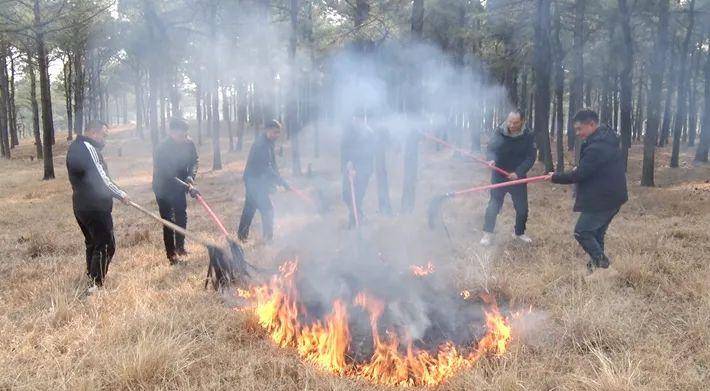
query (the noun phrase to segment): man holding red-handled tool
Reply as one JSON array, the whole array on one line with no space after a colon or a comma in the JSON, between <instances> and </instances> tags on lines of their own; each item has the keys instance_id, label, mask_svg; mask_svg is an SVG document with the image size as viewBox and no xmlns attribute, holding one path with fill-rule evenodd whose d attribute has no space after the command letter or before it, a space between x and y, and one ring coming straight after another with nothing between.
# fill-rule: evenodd
<instances>
[{"instance_id":1,"label":"man holding red-handled tool","mask_svg":"<svg viewBox=\"0 0 710 391\"><path fill-rule=\"evenodd\" d=\"M196 146L188 135L188 125L186 121L180 118L172 118L169 123L168 138L159 145L154 154L154 166L152 187L156 197L161 218L172 222L183 228L187 227L187 215L186 188L174 179L178 179L193 186L199 163ZM176 265L182 261L179 257L187 254L184 245L185 239L183 235L174 231L170 228L164 226L163 231L164 243L167 257L171 265ZM193 197L196 189L192 188L190 192Z\"/></svg>"},{"instance_id":2,"label":"man holding red-handled tool","mask_svg":"<svg viewBox=\"0 0 710 391\"><path fill-rule=\"evenodd\" d=\"M367 124L364 113L357 111L350 123L346 125L341 143L341 170L343 175L342 190L342 199L349 209L349 219L348 228L359 226L363 221L363 201L367 191L369 181L374 171L375 147L375 137L373 131Z\"/></svg>"},{"instance_id":3,"label":"man holding red-handled tool","mask_svg":"<svg viewBox=\"0 0 710 391\"><path fill-rule=\"evenodd\" d=\"M487 147L487 157L491 160L490 165L497 168L492 171L491 183L496 184L514 180L526 178L528 172L532 167L536 158L536 149L533 134L525 126L525 119L523 113L519 110L513 110L509 114L505 123L496 129L492 138ZM495 188L490 190L490 199L486 211L483 229L484 235L480 242L483 246L491 245L497 217L502 207L505 195L510 193L516 213L515 229L513 237L525 243L533 242L525 233L528 216L528 207L527 184L523 183L518 185ZM501 173L507 171L507 175Z\"/></svg>"},{"instance_id":4,"label":"man holding red-handled tool","mask_svg":"<svg viewBox=\"0 0 710 391\"><path fill-rule=\"evenodd\" d=\"M580 148L580 162L572 171L552 174L551 182L561 184L577 184L574 211L581 213L574 229L575 238L590 257L587 267L590 273L598 268L609 269L610 261L604 252L604 240L607 229L613 219L628 198L624 159L619 146L619 139L613 131L605 126L600 126L597 113L589 109L581 109L573 119L573 126L578 137L583 141Z\"/></svg>"},{"instance_id":5,"label":"man holding red-handled tool","mask_svg":"<svg viewBox=\"0 0 710 391\"><path fill-rule=\"evenodd\" d=\"M238 228L238 238L242 241L247 241L251 224L257 210L261 213L263 239L269 243L273 238L274 211L270 195L274 191L276 186L280 186L287 190L291 189L287 182L281 177L275 160L274 143L281 136L282 126L278 120L270 120L266 125L263 133L259 135L250 149L243 176L245 185L246 193L244 205Z\"/></svg>"}]
</instances>

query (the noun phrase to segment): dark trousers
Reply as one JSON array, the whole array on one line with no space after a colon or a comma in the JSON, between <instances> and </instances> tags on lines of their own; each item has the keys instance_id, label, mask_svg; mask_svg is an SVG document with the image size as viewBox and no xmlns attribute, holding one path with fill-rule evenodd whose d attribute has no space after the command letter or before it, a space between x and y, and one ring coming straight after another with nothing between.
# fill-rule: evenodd
<instances>
[{"instance_id":1,"label":"dark trousers","mask_svg":"<svg viewBox=\"0 0 710 391\"><path fill-rule=\"evenodd\" d=\"M504 201L505 195L509 193L511 196L516 214L515 225L515 234L520 235L524 234L526 229L526 224L528 217L528 205L527 184L522 184L508 187L504 187L491 190L489 202L486 210L483 230L489 233L493 233L495 228L497 217L500 212Z\"/></svg>"},{"instance_id":2,"label":"dark trousers","mask_svg":"<svg viewBox=\"0 0 710 391\"><path fill-rule=\"evenodd\" d=\"M112 216L110 211L79 211L75 210L74 213L79 226L85 238L86 262L86 268L88 277L98 286L102 285L108 270L108 267L115 252L115 240L113 232L113 225Z\"/></svg>"},{"instance_id":3,"label":"dark trousers","mask_svg":"<svg viewBox=\"0 0 710 391\"><path fill-rule=\"evenodd\" d=\"M183 228L187 227L186 199L185 194L181 192L179 194L163 195L156 194L156 199L158 204L160 216L164 219L170 221ZM167 227L163 227L163 236L166 253L168 258L172 258L178 252L184 252L184 236Z\"/></svg>"},{"instance_id":4,"label":"dark trousers","mask_svg":"<svg viewBox=\"0 0 710 391\"><path fill-rule=\"evenodd\" d=\"M246 184L246 194L244 206L240 220L238 230L238 235L239 239L244 240L248 238L250 227L256 212L258 210L261 216L263 235L264 240L271 240L273 237L274 213L272 202L270 198L270 189L266 186L250 185Z\"/></svg>"},{"instance_id":5,"label":"dark trousers","mask_svg":"<svg viewBox=\"0 0 710 391\"><path fill-rule=\"evenodd\" d=\"M361 223L364 215L363 210L363 203L364 199L370 179L372 173L363 173L357 172L353 179L352 188L351 187L350 179L346 172L343 177L342 198L349 210L349 226L353 227L356 222L353 207L353 194L354 196L355 208L357 209L358 219Z\"/></svg>"},{"instance_id":6,"label":"dark trousers","mask_svg":"<svg viewBox=\"0 0 710 391\"><path fill-rule=\"evenodd\" d=\"M574 236L586 253L590 256L592 260L597 262L606 258L604 251L604 241L606 232L612 220L619 211L619 207L611 210L599 212L582 212L578 219L574 229Z\"/></svg>"}]
</instances>

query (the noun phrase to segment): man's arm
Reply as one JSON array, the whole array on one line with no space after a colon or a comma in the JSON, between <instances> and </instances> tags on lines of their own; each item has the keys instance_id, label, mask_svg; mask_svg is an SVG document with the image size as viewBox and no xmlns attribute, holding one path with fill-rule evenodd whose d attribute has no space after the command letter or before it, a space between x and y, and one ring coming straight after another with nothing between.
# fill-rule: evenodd
<instances>
[{"instance_id":1,"label":"man's arm","mask_svg":"<svg viewBox=\"0 0 710 391\"><path fill-rule=\"evenodd\" d=\"M116 185L108 175L105 171L99 157L98 153L94 147L88 142L84 142L89 155L89 159L91 160L91 164L87 165L93 170L96 170L103 184L107 188L114 198L120 199L122 200L127 199L127 194Z\"/></svg>"}]
</instances>

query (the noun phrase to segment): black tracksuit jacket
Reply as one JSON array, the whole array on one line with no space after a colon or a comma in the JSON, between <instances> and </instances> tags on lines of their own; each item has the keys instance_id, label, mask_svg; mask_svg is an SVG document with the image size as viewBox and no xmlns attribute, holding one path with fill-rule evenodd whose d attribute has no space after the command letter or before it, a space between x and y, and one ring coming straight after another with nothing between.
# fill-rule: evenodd
<instances>
[{"instance_id":1,"label":"black tracksuit jacket","mask_svg":"<svg viewBox=\"0 0 710 391\"><path fill-rule=\"evenodd\" d=\"M561 184L577 184L576 200L574 206L574 211L581 212L600 212L613 210L618 208L628 200L627 183L623 157L619 145L619 139L613 131L605 126L601 126L581 144L579 163L575 169L566 172L553 174L551 182Z\"/></svg>"},{"instance_id":2,"label":"black tracksuit jacket","mask_svg":"<svg viewBox=\"0 0 710 391\"><path fill-rule=\"evenodd\" d=\"M123 198L127 194L117 186L109 177L107 166L101 154L102 145L87 137L80 135L69 146L66 161L69 179L73 190L73 206L75 211L92 211L111 212L113 204L113 198Z\"/></svg>"}]
</instances>

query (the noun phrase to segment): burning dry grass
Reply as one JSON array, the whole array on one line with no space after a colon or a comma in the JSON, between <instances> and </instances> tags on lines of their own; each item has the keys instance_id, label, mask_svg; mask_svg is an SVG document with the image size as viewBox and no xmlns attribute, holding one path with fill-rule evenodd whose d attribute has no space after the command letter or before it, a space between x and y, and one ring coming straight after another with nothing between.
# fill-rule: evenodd
<instances>
[{"instance_id":1,"label":"burning dry grass","mask_svg":"<svg viewBox=\"0 0 710 391\"><path fill-rule=\"evenodd\" d=\"M511 243L512 211L507 202L499 222L497 246L485 251L476 245L485 196L465 198L447 207L444 214L453 239L449 241L443 232L428 233L422 214L395 221L369 216L370 225L394 234L386 237L375 231L384 253L400 241L421 258L407 260L423 267L431 260L437 273L450 274L452 289L487 290L508 300L508 308L533 310L513 323L513 341L505 355L484 358L443 384L442 389L492 390L545 389L588 390L705 390L710 379L710 205L706 182L710 172L707 167L658 170L660 188L647 189L631 186L631 199L609 230L608 249L620 276L591 284L582 279L584 259L571 234L573 219L569 189L544 185L531 185L530 235L537 241L530 247ZM80 235L71 212L61 152L57 155L57 181L40 182L41 165L24 160L0 163L0 205L0 389L208 389L281 390L314 389L342 390L378 388L367 382L325 374L312 365L301 363L296 350L279 350L250 313L228 310L215 294L201 289L205 270L205 250L192 244L187 266L169 268L163 253L159 228L144 221L140 215L117 204L115 214L119 248L104 292L85 297L81 272L85 263ZM109 148L106 155L112 172L139 203L155 208L149 185L148 150L126 147L121 159ZM232 228L240 210L242 189L236 172L207 173L200 178L204 195ZM435 169L443 165L462 175L458 185L485 181L485 174L470 174L472 165L434 159L423 164L422 181L433 183L420 198L454 187L437 181ZM279 232L288 239L304 230L302 214L287 213L283 208L289 197L276 196ZM269 260L283 258L300 239L283 240L271 249L249 244L250 259L263 265ZM329 217L320 231L301 233L330 243L342 222ZM190 227L206 233L216 232L194 204L189 211ZM638 150L632 151L632 178L638 178ZM399 234L393 228L402 221L409 231ZM227 155L224 160L236 162L245 156ZM203 162L211 161L205 147ZM400 183L395 169L392 183Z\"/></svg>"}]
</instances>

